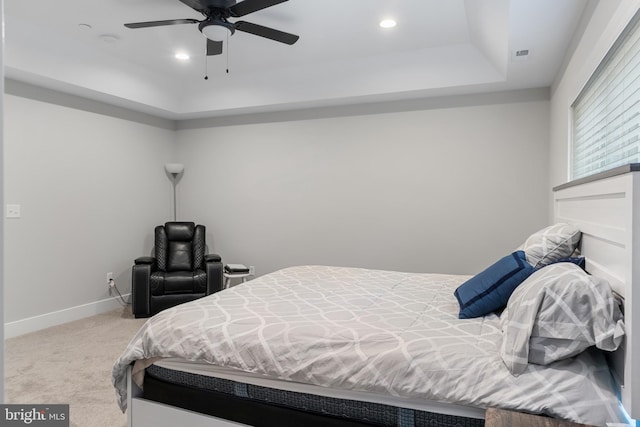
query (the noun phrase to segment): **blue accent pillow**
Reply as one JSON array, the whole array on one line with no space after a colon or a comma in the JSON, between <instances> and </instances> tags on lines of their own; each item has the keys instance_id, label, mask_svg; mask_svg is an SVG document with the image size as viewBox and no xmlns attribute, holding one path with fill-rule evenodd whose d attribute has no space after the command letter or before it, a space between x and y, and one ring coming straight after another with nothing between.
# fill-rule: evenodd
<instances>
[{"instance_id":1,"label":"blue accent pillow","mask_svg":"<svg viewBox=\"0 0 640 427\"><path fill-rule=\"evenodd\" d=\"M516 251L500 260L458 287L454 293L460 306L459 319L465 319L483 316L504 307L515 288L534 272L535 268L526 261L525 251Z\"/></svg>"}]
</instances>

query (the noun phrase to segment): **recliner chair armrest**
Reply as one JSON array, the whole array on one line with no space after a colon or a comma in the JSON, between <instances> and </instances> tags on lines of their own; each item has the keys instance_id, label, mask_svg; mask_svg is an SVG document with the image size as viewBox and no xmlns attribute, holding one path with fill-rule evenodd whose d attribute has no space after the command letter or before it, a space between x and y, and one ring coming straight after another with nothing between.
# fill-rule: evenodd
<instances>
[{"instance_id":1,"label":"recliner chair armrest","mask_svg":"<svg viewBox=\"0 0 640 427\"><path fill-rule=\"evenodd\" d=\"M135 260L132 269L132 309L133 313L136 318L151 316L150 295L150 277L153 272L157 270L157 260L153 257L140 257Z\"/></svg>"},{"instance_id":2,"label":"recliner chair armrest","mask_svg":"<svg viewBox=\"0 0 640 427\"><path fill-rule=\"evenodd\" d=\"M209 295L213 293L217 292L223 289L223 265L221 261L221 257L216 254L205 255L205 268L207 276L207 289L206 294Z\"/></svg>"},{"instance_id":3,"label":"recliner chair armrest","mask_svg":"<svg viewBox=\"0 0 640 427\"><path fill-rule=\"evenodd\" d=\"M221 256L217 254L209 254L205 255L205 262L209 263L210 262L221 262Z\"/></svg>"},{"instance_id":4,"label":"recliner chair armrest","mask_svg":"<svg viewBox=\"0 0 640 427\"><path fill-rule=\"evenodd\" d=\"M154 257L150 257L144 256L146 257L140 257L135 259L134 263L137 265L146 264L153 264L156 262L156 258Z\"/></svg>"}]
</instances>

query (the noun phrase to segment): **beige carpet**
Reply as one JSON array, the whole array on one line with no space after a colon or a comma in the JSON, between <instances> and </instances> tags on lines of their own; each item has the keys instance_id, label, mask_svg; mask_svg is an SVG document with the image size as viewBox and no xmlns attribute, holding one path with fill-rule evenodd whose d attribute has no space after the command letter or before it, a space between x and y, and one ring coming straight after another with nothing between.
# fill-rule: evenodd
<instances>
[{"instance_id":1,"label":"beige carpet","mask_svg":"<svg viewBox=\"0 0 640 427\"><path fill-rule=\"evenodd\" d=\"M145 319L134 319L129 308L117 310L6 340L5 345L5 403L26 404L70 404L70 425L76 427L91 427L95 426L116 427L126 426L126 420L116 403L114 389L111 384L111 367Z\"/></svg>"}]
</instances>

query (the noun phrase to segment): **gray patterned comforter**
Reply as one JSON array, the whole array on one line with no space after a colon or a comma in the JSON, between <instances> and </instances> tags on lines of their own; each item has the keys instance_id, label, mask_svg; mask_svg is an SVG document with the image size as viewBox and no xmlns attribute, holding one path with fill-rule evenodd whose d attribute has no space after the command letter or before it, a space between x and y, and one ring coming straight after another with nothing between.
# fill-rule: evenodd
<instances>
[{"instance_id":1,"label":"gray patterned comforter","mask_svg":"<svg viewBox=\"0 0 640 427\"><path fill-rule=\"evenodd\" d=\"M514 377L506 367L499 352L502 339L499 316L492 315L477 319L458 320L458 304L452 292L468 277L436 274L419 274L323 266L304 266L287 268L204 298L163 311L149 320L134 337L113 368L113 380L120 408L126 409L126 369L132 362L143 360L135 366L142 368L158 358L178 357L192 361L201 361L284 380L407 398L481 407L493 406L548 415L595 425L622 420L610 373L602 355L596 351L586 351L574 358L543 366L530 364L524 374Z\"/></svg>"}]
</instances>

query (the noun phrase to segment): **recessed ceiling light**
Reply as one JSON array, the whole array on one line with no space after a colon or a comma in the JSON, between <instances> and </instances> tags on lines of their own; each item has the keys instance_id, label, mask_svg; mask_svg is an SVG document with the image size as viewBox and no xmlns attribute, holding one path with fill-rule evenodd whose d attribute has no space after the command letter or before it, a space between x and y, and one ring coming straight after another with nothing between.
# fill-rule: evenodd
<instances>
[{"instance_id":1,"label":"recessed ceiling light","mask_svg":"<svg viewBox=\"0 0 640 427\"><path fill-rule=\"evenodd\" d=\"M179 52L175 54L175 58L179 60L185 61L190 59L190 57L187 53L181 52Z\"/></svg>"},{"instance_id":2,"label":"recessed ceiling light","mask_svg":"<svg viewBox=\"0 0 640 427\"><path fill-rule=\"evenodd\" d=\"M78 23L79 28L80 28L84 30L88 30L92 29L92 26L89 24L84 23L80 23L79 25Z\"/></svg>"},{"instance_id":3,"label":"recessed ceiling light","mask_svg":"<svg viewBox=\"0 0 640 427\"><path fill-rule=\"evenodd\" d=\"M381 21L380 21L379 25L383 28L392 28L396 26L396 21L392 19L385 19Z\"/></svg>"},{"instance_id":4,"label":"recessed ceiling light","mask_svg":"<svg viewBox=\"0 0 640 427\"><path fill-rule=\"evenodd\" d=\"M103 34L98 37L104 42L110 44L116 43L119 39L119 37L115 35L111 34Z\"/></svg>"}]
</instances>

